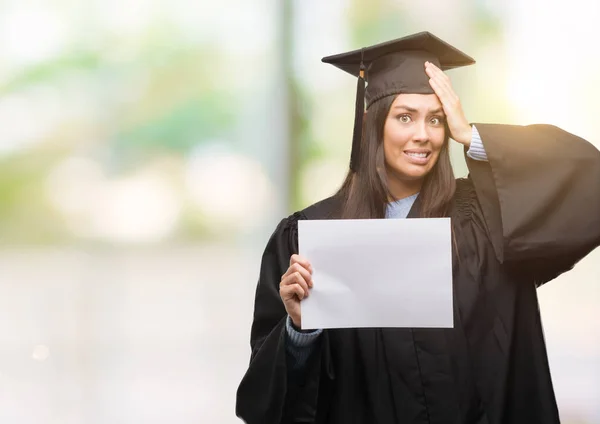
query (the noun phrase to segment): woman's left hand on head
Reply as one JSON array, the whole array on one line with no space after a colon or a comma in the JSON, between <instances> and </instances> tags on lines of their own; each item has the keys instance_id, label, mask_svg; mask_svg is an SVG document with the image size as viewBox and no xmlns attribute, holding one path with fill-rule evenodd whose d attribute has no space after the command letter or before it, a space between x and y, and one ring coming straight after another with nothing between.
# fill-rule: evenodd
<instances>
[{"instance_id":1,"label":"woman's left hand on head","mask_svg":"<svg viewBox=\"0 0 600 424\"><path fill-rule=\"evenodd\" d=\"M425 70L430 79L429 83L442 104L450 133L450 137L456 141L468 147L470 146L472 134L472 129L464 114L460 100L453 89L449 78L445 73L433 64L429 62L425 62Z\"/></svg>"}]
</instances>

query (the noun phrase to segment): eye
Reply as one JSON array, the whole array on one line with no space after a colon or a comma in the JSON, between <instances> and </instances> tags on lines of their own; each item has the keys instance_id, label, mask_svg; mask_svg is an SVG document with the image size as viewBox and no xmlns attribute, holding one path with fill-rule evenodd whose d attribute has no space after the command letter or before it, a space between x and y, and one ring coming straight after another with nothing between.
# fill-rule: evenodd
<instances>
[{"instance_id":1,"label":"eye","mask_svg":"<svg viewBox=\"0 0 600 424\"><path fill-rule=\"evenodd\" d=\"M439 116L437 116L431 118L430 123L433 125L438 126L444 123L444 118Z\"/></svg>"},{"instance_id":2,"label":"eye","mask_svg":"<svg viewBox=\"0 0 600 424\"><path fill-rule=\"evenodd\" d=\"M411 120L411 119L410 115L406 114L402 114L397 117L400 122L406 124L410 122Z\"/></svg>"}]
</instances>

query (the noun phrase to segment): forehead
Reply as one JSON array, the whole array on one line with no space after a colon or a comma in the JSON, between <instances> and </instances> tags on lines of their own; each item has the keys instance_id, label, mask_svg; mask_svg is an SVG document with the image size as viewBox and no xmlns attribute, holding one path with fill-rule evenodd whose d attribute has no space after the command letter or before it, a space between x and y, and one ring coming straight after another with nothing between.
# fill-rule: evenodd
<instances>
[{"instance_id":1,"label":"forehead","mask_svg":"<svg viewBox=\"0 0 600 424\"><path fill-rule=\"evenodd\" d=\"M392 108L399 106L405 106L409 107L413 109L422 110L431 110L441 108L441 103L439 99L436 94L399 94L395 99L392 104Z\"/></svg>"}]
</instances>

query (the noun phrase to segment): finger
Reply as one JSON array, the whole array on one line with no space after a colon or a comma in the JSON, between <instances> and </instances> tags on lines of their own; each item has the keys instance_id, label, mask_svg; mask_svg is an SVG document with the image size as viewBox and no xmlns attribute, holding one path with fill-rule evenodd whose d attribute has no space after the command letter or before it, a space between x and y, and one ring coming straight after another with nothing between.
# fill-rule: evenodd
<instances>
[{"instance_id":1,"label":"finger","mask_svg":"<svg viewBox=\"0 0 600 424\"><path fill-rule=\"evenodd\" d=\"M308 284L301 274L298 272L296 272L289 275L284 279L282 280L282 284L285 285L299 284L305 291L306 296L308 296L309 292Z\"/></svg>"},{"instance_id":2,"label":"finger","mask_svg":"<svg viewBox=\"0 0 600 424\"><path fill-rule=\"evenodd\" d=\"M300 272L305 276L311 276L312 272L303 262L292 262L284 275L284 276L288 275L294 272Z\"/></svg>"},{"instance_id":3,"label":"finger","mask_svg":"<svg viewBox=\"0 0 600 424\"><path fill-rule=\"evenodd\" d=\"M434 64L430 62L426 62L425 64L427 75L431 74L430 76L434 75L439 77L449 82L450 80L449 76Z\"/></svg>"},{"instance_id":4,"label":"finger","mask_svg":"<svg viewBox=\"0 0 600 424\"><path fill-rule=\"evenodd\" d=\"M290 266L294 264L294 263L298 263L308 270L312 273L312 266L309 260L304 257L297 254L295 254L291 256L290 261Z\"/></svg>"},{"instance_id":5,"label":"finger","mask_svg":"<svg viewBox=\"0 0 600 424\"><path fill-rule=\"evenodd\" d=\"M441 101L443 106L447 109L452 109L456 107L459 103L459 99L452 89L452 88L440 81L439 79L434 78L430 80L430 84Z\"/></svg>"},{"instance_id":6,"label":"finger","mask_svg":"<svg viewBox=\"0 0 600 424\"><path fill-rule=\"evenodd\" d=\"M457 96L453 89L450 78L443 71L438 68L433 64L429 62L426 62L426 72L429 77L437 82L439 86L445 88L448 93L452 94L452 96L457 98Z\"/></svg>"},{"instance_id":7,"label":"finger","mask_svg":"<svg viewBox=\"0 0 600 424\"><path fill-rule=\"evenodd\" d=\"M457 95L453 89L453 88L449 82L437 77L433 79L438 85L444 94L447 100L452 103L456 103L459 100Z\"/></svg>"},{"instance_id":8,"label":"finger","mask_svg":"<svg viewBox=\"0 0 600 424\"><path fill-rule=\"evenodd\" d=\"M438 80L434 78L430 78L429 82L435 93L441 101L442 105L446 108L450 105L450 97L446 87L440 84Z\"/></svg>"},{"instance_id":9,"label":"finger","mask_svg":"<svg viewBox=\"0 0 600 424\"><path fill-rule=\"evenodd\" d=\"M311 272L302 265L299 263L295 263L290 266L290 267L286 273L290 274L294 272L299 272L302 276L306 282L309 287L312 287L312 277Z\"/></svg>"},{"instance_id":10,"label":"finger","mask_svg":"<svg viewBox=\"0 0 600 424\"><path fill-rule=\"evenodd\" d=\"M280 288L286 286L297 284L301 286L305 292L305 295L308 296L309 292L308 284L299 272L295 272L287 276L281 280L280 284Z\"/></svg>"},{"instance_id":11,"label":"finger","mask_svg":"<svg viewBox=\"0 0 600 424\"><path fill-rule=\"evenodd\" d=\"M452 85L450 80L445 73L436 68L436 69L430 67L425 70L430 79L435 81L442 87L444 87L450 91L452 91Z\"/></svg>"},{"instance_id":12,"label":"finger","mask_svg":"<svg viewBox=\"0 0 600 424\"><path fill-rule=\"evenodd\" d=\"M298 263L295 263L290 266L286 272L282 277L282 281L283 280L291 275L295 273L300 273L309 288L313 286L312 276L309 270L308 270Z\"/></svg>"},{"instance_id":13,"label":"finger","mask_svg":"<svg viewBox=\"0 0 600 424\"><path fill-rule=\"evenodd\" d=\"M280 294L281 298L285 300L289 300L293 298L293 297L297 297L299 300L303 300L305 297L305 293L303 288L298 284L293 284L285 286L280 289Z\"/></svg>"},{"instance_id":14,"label":"finger","mask_svg":"<svg viewBox=\"0 0 600 424\"><path fill-rule=\"evenodd\" d=\"M429 62L426 62L425 65L425 70L427 74L430 78L440 75L440 72L444 73L443 72L433 64Z\"/></svg>"},{"instance_id":15,"label":"finger","mask_svg":"<svg viewBox=\"0 0 600 424\"><path fill-rule=\"evenodd\" d=\"M294 272L301 272L301 273L310 287L313 287L312 276L313 270L312 266L309 261L305 258L299 255L293 255L290 259L290 266L284 275L285 276L290 274Z\"/></svg>"}]
</instances>

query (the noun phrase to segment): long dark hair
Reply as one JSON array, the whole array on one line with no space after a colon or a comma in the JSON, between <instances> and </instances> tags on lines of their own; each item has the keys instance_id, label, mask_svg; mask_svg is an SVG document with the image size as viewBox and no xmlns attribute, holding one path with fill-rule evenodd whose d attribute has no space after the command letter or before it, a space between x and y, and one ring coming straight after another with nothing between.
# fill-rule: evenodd
<instances>
[{"instance_id":1,"label":"long dark hair","mask_svg":"<svg viewBox=\"0 0 600 424\"><path fill-rule=\"evenodd\" d=\"M363 136L361 144L358 171L349 171L344 182L336 195L342 200L338 216L343 219L357 219L384 218L386 205L392 197L389 188L387 178L383 142L384 126L391 106L396 97L392 95L379 100L370 106L363 125ZM419 195L420 207L420 217L442 217L447 216L452 198L456 187L456 183L449 156L449 131L446 126L444 143L439 155L437 162L425 178Z\"/></svg>"}]
</instances>

